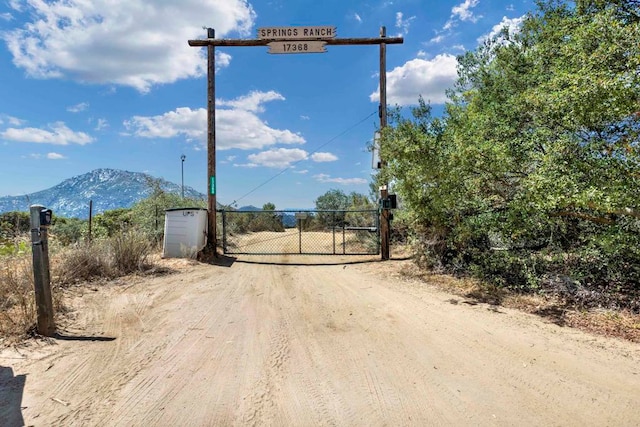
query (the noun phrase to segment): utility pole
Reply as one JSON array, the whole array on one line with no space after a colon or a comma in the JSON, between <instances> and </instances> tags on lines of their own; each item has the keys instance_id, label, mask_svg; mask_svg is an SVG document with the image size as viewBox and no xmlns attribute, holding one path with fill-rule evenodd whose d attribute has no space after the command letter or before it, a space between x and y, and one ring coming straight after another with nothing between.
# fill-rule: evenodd
<instances>
[{"instance_id":1,"label":"utility pole","mask_svg":"<svg viewBox=\"0 0 640 427\"><path fill-rule=\"evenodd\" d=\"M380 188L380 196L382 204L381 219L381 259L386 260L390 259L390 210L386 207L384 203L388 198L388 183L384 183ZM386 85L386 43L380 43L380 104L379 108L380 122L380 127L381 135L387 124L387 108ZM380 30L380 38L386 38L386 27L382 26ZM381 156L380 160L382 170L386 165L386 161Z\"/></svg>"},{"instance_id":2,"label":"utility pole","mask_svg":"<svg viewBox=\"0 0 640 427\"><path fill-rule=\"evenodd\" d=\"M207 147L208 157L207 163L208 167L208 213L208 236L207 243L208 251L217 257L217 252L216 191L216 158L215 105L215 52L213 44L207 45L208 57L208 129ZM207 28L207 39L215 39L215 30L211 28Z\"/></svg>"},{"instance_id":3,"label":"utility pole","mask_svg":"<svg viewBox=\"0 0 640 427\"><path fill-rule=\"evenodd\" d=\"M183 200L184 198L184 162L186 158L186 157L183 153L181 156L181 196Z\"/></svg>"},{"instance_id":4,"label":"utility pole","mask_svg":"<svg viewBox=\"0 0 640 427\"><path fill-rule=\"evenodd\" d=\"M55 335L56 330L54 322L54 316L50 282L50 277L48 249L48 235L47 230L51 217L51 211L40 205L30 205L30 219L33 263L34 283L35 296L37 312L37 330L39 334L50 337Z\"/></svg>"}]
</instances>

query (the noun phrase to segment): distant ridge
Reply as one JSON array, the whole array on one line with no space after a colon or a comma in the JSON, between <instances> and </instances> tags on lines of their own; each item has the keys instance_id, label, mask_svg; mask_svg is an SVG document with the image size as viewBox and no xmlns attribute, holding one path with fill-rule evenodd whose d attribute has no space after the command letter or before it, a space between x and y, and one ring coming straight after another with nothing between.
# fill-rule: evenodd
<instances>
[{"instance_id":1,"label":"distant ridge","mask_svg":"<svg viewBox=\"0 0 640 427\"><path fill-rule=\"evenodd\" d=\"M127 208L151 195L152 191L151 182L157 181L163 191L174 194L181 194L181 186L162 179L155 178L148 174L114 169L97 169L88 173L70 178L51 188L22 196L10 196L0 197L0 213L12 211L27 211L30 204L40 204L53 210L54 214L58 216L86 219L89 215L89 201L93 200L93 213L98 214L108 210L120 208ZM202 200L206 200L207 196L190 187L184 186L185 197Z\"/></svg>"}]
</instances>

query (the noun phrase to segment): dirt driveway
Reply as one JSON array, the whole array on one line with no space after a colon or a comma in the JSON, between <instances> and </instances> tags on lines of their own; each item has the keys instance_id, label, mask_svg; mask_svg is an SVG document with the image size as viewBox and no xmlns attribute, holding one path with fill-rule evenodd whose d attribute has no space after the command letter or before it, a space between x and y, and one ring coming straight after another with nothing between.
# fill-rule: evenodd
<instances>
[{"instance_id":1,"label":"dirt driveway","mask_svg":"<svg viewBox=\"0 0 640 427\"><path fill-rule=\"evenodd\" d=\"M606 339L549 324L536 317L486 305L451 304L451 296L424 285L385 277L378 262L348 264L353 258L325 257L243 257L224 267L181 260L172 262L179 273L118 283L88 291L69 300L76 310L64 331L66 338L0 352L0 421L30 425L126 426L233 425L313 426L318 425L360 426L441 425L566 425L631 426L640 424L640 345Z\"/></svg>"}]
</instances>

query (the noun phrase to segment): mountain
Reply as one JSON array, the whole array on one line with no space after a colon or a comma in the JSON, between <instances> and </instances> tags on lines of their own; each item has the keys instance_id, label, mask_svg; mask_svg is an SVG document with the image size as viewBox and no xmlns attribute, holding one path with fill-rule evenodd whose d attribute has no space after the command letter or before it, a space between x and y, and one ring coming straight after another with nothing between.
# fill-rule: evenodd
<instances>
[{"instance_id":1,"label":"mountain","mask_svg":"<svg viewBox=\"0 0 640 427\"><path fill-rule=\"evenodd\" d=\"M254 206L252 205L247 205L249 206L244 206L237 209L239 211L262 211L262 209Z\"/></svg>"},{"instance_id":2,"label":"mountain","mask_svg":"<svg viewBox=\"0 0 640 427\"><path fill-rule=\"evenodd\" d=\"M130 207L137 202L146 198L152 194L152 183L157 181L163 191L175 194L181 194L181 186L162 179L157 179L147 174L111 169L97 169L86 174L70 178L51 188L26 195L0 197L0 213L11 211L28 211L29 205L39 204L53 210L54 214L62 217L89 218L89 201L93 200L93 213L98 214L108 210ZM199 192L190 187L184 186L185 197L206 200L206 195Z\"/></svg>"}]
</instances>

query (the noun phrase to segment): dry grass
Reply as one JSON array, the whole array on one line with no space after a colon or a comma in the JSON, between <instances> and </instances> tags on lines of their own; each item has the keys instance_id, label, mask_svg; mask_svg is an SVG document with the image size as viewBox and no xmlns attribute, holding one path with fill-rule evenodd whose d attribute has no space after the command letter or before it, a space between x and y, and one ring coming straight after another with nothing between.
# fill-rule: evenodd
<instances>
[{"instance_id":1,"label":"dry grass","mask_svg":"<svg viewBox=\"0 0 640 427\"><path fill-rule=\"evenodd\" d=\"M0 269L0 337L14 339L19 336L23 336L35 325L35 309L33 275L30 256L23 255L19 256L3 257L3 265Z\"/></svg>"},{"instance_id":2,"label":"dry grass","mask_svg":"<svg viewBox=\"0 0 640 427\"><path fill-rule=\"evenodd\" d=\"M152 268L150 256L154 247L144 235L134 232L125 232L110 239L78 244L62 249L56 258L57 262L52 267L52 275L59 284L68 285L100 279L109 279L147 270Z\"/></svg>"},{"instance_id":3,"label":"dry grass","mask_svg":"<svg viewBox=\"0 0 640 427\"><path fill-rule=\"evenodd\" d=\"M554 295L526 294L517 294L472 278L459 278L451 275L435 273L421 269L412 260L403 260L396 263L394 270L397 277L402 277L427 283L449 293L482 303L515 309L540 316L551 322L561 326L573 327L596 334L611 337L615 337L635 342L640 343L640 315L629 311L622 311L595 309L586 310L572 305ZM404 255L408 254L405 249L394 250L394 257L399 258L398 252Z\"/></svg>"},{"instance_id":4,"label":"dry grass","mask_svg":"<svg viewBox=\"0 0 640 427\"><path fill-rule=\"evenodd\" d=\"M151 265L149 261L149 257L152 251L152 244L145 235L132 231L114 236L107 244L109 248L111 264L112 268L118 276L125 275L149 269Z\"/></svg>"},{"instance_id":5,"label":"dry grass","mask_svg":"<svg viewBox=\"0 0 640 427\"><path fill-rule=\"evenodd\" d=\"M97 278L110 278L114 277L108 258L108 253L103 244L82 243L76 245L64 248L52 259L52 280L60 285L65 286L90 281Z\"/></svg>"},{"instance_id":6,"label":"dry grass","mask_svg":"<svg viewBox=\"0 0 640 427\"><path fill-rule=\"evenodd\" d=\"M51 289L55 313L59 314L65 311L62 288L72 285L86 283L95 283L134 273L151 271L161 274L165 273L166 269L156 269L150 258L153 247L142 235L135 233L124 233L112 239L90 243L83 243L50 251ZM18 341L33 331L36 321L34 286L31 253L0 257L0 322L0 345Z\"/></svg>"}]
</instances>

